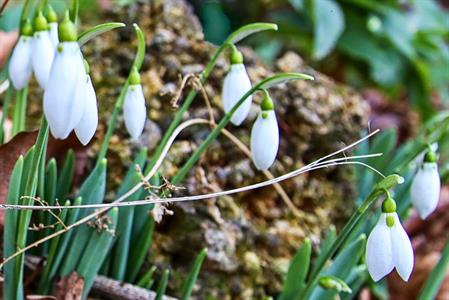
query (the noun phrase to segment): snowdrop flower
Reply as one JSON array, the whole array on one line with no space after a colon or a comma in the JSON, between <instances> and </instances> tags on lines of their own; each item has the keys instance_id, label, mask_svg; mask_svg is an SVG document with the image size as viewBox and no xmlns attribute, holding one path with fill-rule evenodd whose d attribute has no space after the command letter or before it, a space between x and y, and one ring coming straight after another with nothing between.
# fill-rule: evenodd
<instances>
[{"instance_id":1,"label":"snowdrop flower","mask_svg":"<svg viewBox=\"0 0 449 300\"><path fill-rule=\"evenodd\" d=\"M41 88L45 89L49 76L54 56L54 47L52 43L48 29L48 24L46 19L40 11L34 21L34 34L32 52L31 57L32 67L36 78Z\"/></svg>"},{"instance_id":2,"label":"snowdrop flower","mask_svg":"<svg viewBox=\"0 0 449 300\"><path fill-rule=\"evenodd\" d=\"M31 61L33 34L33 30L31 24L28 19L21 27L20 36L12 54L9 65L9 73L10 79L15 89L19 90L25 87L28 83L31 76L32 70Z\"/></svg>"},{"instance_id":3,"label":"snowdrop flower","mask_svg":"<svg viewBox=\"0 0 449 300\"><path fill-rule=\"evenodd\" d=\"M222 94L223 108L226 113L230 112L234 106L244 94L251 89L251 83L243 62L243 55L234 46L231 58L231 66L229 71L224 80ZM232 116L231 121L234 125L239 126L246 118L251 107L252 100L252 96L248 96L240 107L236 110Z\"/></svg>"},{"instance_id":4,"label":"snowdrop flower","mask_svg":"<svg viewBox=\"0 0 449 300\"><path fill-rule=\"evenodd\" d=\"M132 73L130 76L129 86L127 92L125 96L124 105L124 119L127 130L133 139L138 139L141 135L144 129L147 115L146 111L146 107L145 100L142 88L140 81L140 76L136 68L133 68Z\"/></svg>"},{"instance_id":5,"label":"snowdrop flower","mask_svg":"<svg viewBox=\"0 0 449 300\"><path fill-rule=\"evenodd\" d=\"M59 24L59 36L61 41L57 48L51 70L47 86L44 93L44 113L47 119L52 135L57 139L65 139L76 126L78 125L84 114L85 103L86 93L85 95L87 77L82 58L82 55L77 41L77 35L75 26L70 20L67 13L65 19Z\"/></svg>"},{"instance_id":6,"label":"snowdrop flower","mask_svg":"<svg viewBox=\"0 0 449 300\"><path fill-rule=\"evenodd\" d=\"M396 204L394 200L388 196L382 206L382 212L378 222L370 234L367 242L366 251L366 262L369 273L374 281L378 281L391 272L395 268L399 275L404 281L408 281L414 266L414 254L410 239L401 224L398 216L396 212Z\"/></svg>"},{"instance_id":7,"label":"snowdrop flower","mask_svg":"<svg viewBox=\"0 0 449 300\"><path fill-rule=\"evenodd\" d=\"M95 134L98 124L98 115L97 100L96 95L91 79L89 75L89 67L86 61L84 60L86 72L84 83L84 88L83 88L85 100L84 111L81 120L75 128L75 132L80 142L84 145L88 144Z\"/></svg>"},{"instance_id":8,"label":"snowdrop flower","mask_svg":"<svg viewBox=\"0 0 449 300\"><path fill-rule=\"evenodd\" d=\"M274 108L273 102L266 91L265 97L261 104L261 110L253 126L251 133L251 147L252 159L255 165L258 170L267 170L273 163L277 154L279 146L279 131Z\"/></svg>"},{"instance_id":9,"label":"snowdrop flower","mask_svg":"<svg viewBox=\"0 0 449 300\"><path fill-rule=\"evenodd\" d=\"M419 166L421 166L424 160L425 156L428 151L429 150L424 150L426 151L422 151L421 153L416 156L415 160L415 164ZM437 152L439 147L438 144L439 143L434 143L429 146L429 147L433 152Z\"/></svg>"},{"instance_id":10,"label":"snowdrop flower","mask_svg":"<svg viewBox=\"0 0 449 300\"><path fill-rule=\"evenodd\" d=\"M55 49L59 43L58 30L58 21L56 12L55 12L51 6L48 6L47 15L46 15L49 27L50 38L53 45Z\"/></svg>"},{"instance_id":11,"label":"snowdrop flower","mask_svg":"<svg viewBox=\"0 0 449 300\"><path fill-rule=\"evenodd\" d=\"M421 219L427 218L437 207L439 199L441 186L437 163L436 164L437 158L435 152L430 149L425 155L423 163L419 168L416 175L413 180L411 188L411 201L417 210Z\"/></svg>"}]
</instances>

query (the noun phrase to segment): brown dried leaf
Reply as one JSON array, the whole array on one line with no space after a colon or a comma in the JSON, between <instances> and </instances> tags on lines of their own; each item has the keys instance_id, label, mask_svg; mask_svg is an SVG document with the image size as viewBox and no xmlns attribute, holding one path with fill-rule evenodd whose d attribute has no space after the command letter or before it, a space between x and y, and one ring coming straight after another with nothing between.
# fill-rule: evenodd
<instances>
[{"instance_id":1,"label":"brown dried leaf","mask_svg":"<svg viewBox=\"0 0 449 300\"><path fill-rule=\"evenodd\" d=\"M2 46L0 49L0 67L1 69L6 62L9 55L15 44L18 37L18 33L15 31L13 32L0 32L0 43Z\"/></svg>"},{"instance_id":2,"label":"brown dried leaf","mask_svg":"<svg viewBox=\"0 0 449 300\"><path fill-rule=\"evenodd\" d=\"M61 300L81 300L82 298L84 283L84 279L74 272L68 276L62 277L56 284L55 294L56 299Z\"/></svg>"}]
</instances>

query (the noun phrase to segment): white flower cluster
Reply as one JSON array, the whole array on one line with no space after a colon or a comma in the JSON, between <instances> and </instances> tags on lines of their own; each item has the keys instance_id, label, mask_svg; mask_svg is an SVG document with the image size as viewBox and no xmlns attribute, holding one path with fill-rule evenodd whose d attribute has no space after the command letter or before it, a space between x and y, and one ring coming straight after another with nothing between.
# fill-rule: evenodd
<instances>
[{"instance_id":1,"label":"white flower cluster","mask_svg":"<svg viewBox=\"0 0 449 300\"><path fill-rule=\"evenodd\" d=\"M400 276L404 281L408 281L414 266L414 254L410 239L401 224L398 216L396 212L396 202L388 195L382 206L382 212L378 222L370 234L367 244L366 255L366 261L369 272L374 281L378 281L389 273L395 268ZM420 217L424 220L437 208L441 186L437 163L437 156L435 152L437 145L432 145L427 152L419 156L417 160L419 167L411 186L411 202L417 210Z\"/></svg>"},{"instance_id":2,"label":"white flower cluster","mask_svg":"<svg viewBox=\"0 0 449 300\"><path fill-rule=\"evenodd\" d=\"M9 76L15 89L20 90L27 86L33 72L40 87L44 90L43 109L53 137L57 139L66 139L73 130L81 143L87 145L95 134L98 124L98 118L97 97L89 73L89 67L83 56L77 41L77 34L75 24L70 20L68 12L63 20L58 26L56 13L50 7L46 19L40 11L34 20L34 26L28 21L21 26L21 35L18 42L13 51L9 67ZM125 96L124 111L126 126L131 136L136 139L142 134L146 118L146 106L138 72L136 70L130 81L130 85Z\"/></svg>"},{"instance_id":3,"label":"white flower cluster","mask_svg":"<svg viewBox=\"0 0 449 300\"><path fill-rule=\"evenodd\" d=\"M267 91L261 104L261 110L253 126L251 133L251 150L253 162L257 169L262 170L267 170L274 162L278 153L279 143L279 130L274 108L274 104ZM231 66L229 71L224 80L222 94L223 108L226 113L232 113L231 122L237 126L241 125L247 117L251 107L252 101L252 96L248 95L240 104L239 101L251 90L251 83L243 62L243 56L239 51L234 48L231 57Z\"/></svg>"}]
</instances>

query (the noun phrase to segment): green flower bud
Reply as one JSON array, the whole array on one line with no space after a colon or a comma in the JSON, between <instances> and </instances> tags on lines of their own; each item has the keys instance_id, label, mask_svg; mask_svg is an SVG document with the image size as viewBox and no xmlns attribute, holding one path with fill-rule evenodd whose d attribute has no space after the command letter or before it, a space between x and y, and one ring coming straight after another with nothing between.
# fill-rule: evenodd
<instances>
[{"instance_id":1,"label":"green flower bud","mask_svg":"<svg viewBox=\"0 0 449 300\"><path fill-rule=\"evenodd\" d=\"M33 34L33 28L31 23L29 19L26 19L22 25L20 30L20 34L23 36L32 36Z\"/></svg>"},{"instance_id":2,"label":"green flower bud","mask_svg":"<svg viewBox=\"0 0 449 300\"><path fill-rule=\"evenodd\" d=\"M396 204L395 200L388 195L387 197L382 204L382 212L385 213L395 213L396 211Z\"/></svg>"},{"instance_id":3,"label":"green flower bud","mask_svg":"<svg viewBox=\"0 0 449 300\"><path fill-rule=\"evenodd\" d=\"M230 57L231 63L232 64L242 64L243 62L243 56L241 52L234 46L232 46L232 52Z\"/></svg>"},{"instance_id":4,"label":"green flower bud","mask_svg":"<svg viewBox=\"0 0 449 300\"><path fill-rule=\"evenodd\" d=\"M58 31L60 42L72 42L77 41L77 32L75 24L71 21L69 16L69 12L67 10L64 20L60 23L58 27Z\"/></svg>"},{"instance_id":5,"label":"green flower bud","mask_svg":"<svg viewBox=\"0 0 449 300\"><path fill-rule=\"evenodd\" d=\"M330 290L335 290L339 292L352 293L351 289L344 281L337 277L333 276L324 276L319 279L319 283L322 288Z\"/></svg>"},{"instance_id":6,"label":"green flower bud","mask_svg":"<svg viewBox=\"0 0 449 300\"><path fill-rule=\"evenodd\" d=\"M48 30L48 24L47 20L43 15L41 11L39 11L35 19L34 20L34 31L44 31Z\"/></svg>"},{"instance_id":7,"label":"green flower bud","mask_svg":"<svg viewBox=\"0 0 449 300\"><path fill-rule=\"evenodd\" d=\"M261 105L261 109L264 111L274 110L274 104L272 99L269 94L265 89L264 91L265 95L262 101Z\"/></svg>"},{"instance_id":8,"label":"green flower bud","mask_svg":"<svg viewBox=\"0 0 449 300\"><path fill-rule=\"evenodd\" d=\"M129 80L130 85L137 85L141 83L140 75L136 67L133 67L130 75Z\"/></svg>"},{"instance_id":9,"label":"green flower bud","mask_svg":"<svg viewBox=\"0 0 449 300\"><path fill-rule=\"evenodd\" d=\"M433 163L437 162L437 156L435 152L429 147L429 149L427 153L426 153L424 158L424 162L429 163Z\"/></svg>"},{"instance_id":10,"label":"green flower bud","mask_svg":"<svg viewBox=\"0 0 449 300\"><path fill-rule=\"evenodd\" d=\"M56 13L52 7L51 5L48 5L46 16L47 19L49 23L56 23L58 22L58 18Z\"/></svg>"}]
</instances>

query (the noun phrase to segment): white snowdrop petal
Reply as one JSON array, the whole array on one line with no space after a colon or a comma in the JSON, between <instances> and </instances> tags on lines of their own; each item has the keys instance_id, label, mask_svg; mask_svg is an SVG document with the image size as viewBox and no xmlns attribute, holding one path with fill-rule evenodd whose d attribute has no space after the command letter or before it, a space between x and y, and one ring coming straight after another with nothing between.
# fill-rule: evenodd
<instances>
[{"instance_id":1,"label":"white snowdrop petal","mask_svg":"<svg viewBox=\"0 0 449 300\"><path fill-rule=\"evenodd\" d=\"M244 64L233 64L230 69L224 80L222 95L223 107L225 112L228 113L245 93L251 89L251 82L245 68ZM248 114L251 107L252 100L252 96L248 96L239 108L233 115L231 119L232 123L237 126L241 124L246 118Z\"/></svg>"},{"instance_id":2,"label":"white snowdrop petal","mask_svg":"<svg viewBox=\"0 0 449 300\"><path fill-rule=\"evenodd\" d=\"M424 219L428 217L436 208L438 204L440 194L440 190L441 186L439 173L438 171L438 167L436 163L424 163L422 167L418 169L418 171L412 183L411 190L411 200L421 218Z\"/></svg>"},{"instance_id":3,"label":"white snowdrop petal","mask_svg":"<svg viewBox=\"0 0 449 300\"><path fill-rule=\"evenodd\" d=\"M50 28L49 33L50 31L50 38L54 48L56 48L59 43L58 30L58 23L54 22L50 23L49 24Z\"/></svg>"},{"instance_id":4,"label":"white snowdrop petal","mask_svg":"<svg viewBox=\"0 0 449 300\"><path fill-rule=\"evenodd\" d=\"M147 116L144 94L141 85L130 85L127 92L125 97L123 111L124 109L124 117L125 125L129 133L133 139L138 139L141 135L144 129Z\"/></svg>"},{"instance_id":5,"label":"white snowdrop petal","mask_svg":"<svg viewBox=\"0 0 449 300\"><path fill-rule=\"evenodd\" d=\"M83 145L87 145L95 134L98 124L98 113L96 93L92 84L90 76L89 75L86 83L86 87L85 98L86 96L84 111L83 115L79 123L75 128L75 132L78 138Z\"/></svg>"},{"instance_id":6,"label":"white snowdrop petal","mask_svg":"<svg viewBox=\"0 0 449 300\"><path fill-rule=\"evenodd\" d=\"M58 139L64 139L79 121L83 111L83 102L77 103L74 98L78 81L80 77L80 67L84 68L83 63L81 60L79 45L75 42L64 42L60 44L61 51L57 51L52 66L48 83L44 93L44 112L50 127L53 136Z\"/></svg>"},{"instance_id":7,"label":"white snowdrop petal","mask_svg":"<svg viewBox=\"0 0 449 300\"><path fill-rule=\"evenodd\" d=\"M279 131L275 113L273 109L270 111L264 111L259 113L259 115L254 124L251 133L251 152L253 161L257 169L262 170L268 169L273 163L277 154L279 146ZM267 117L263 118L263 113L267 113Z\"/></svg>"},{"instance_id":8,"label":"white snowdrop petal","mask_svg":"<svg viewBox=\"0 0 449 300\"><path fill-rule=\"evenodd\" d=\"M404 281L408 281L413 269L414 265L414 255L413 250L410 239L401 224L397 214L394 213L395 222L393 227L390 228L393 257L393 263L397 271L400 276Z\"/></svg>"},{"instance_id":9,"label":"white snowdrop petal","mask_svg":"<svg viewBox=\"0 0 449 300\"><path fill-rule=\"evenodd\" d=\"M18 90L24 88L28 83L31 76L32 71L31 62L31 58L33 39L32 37L25 36L21 36L18 41L14 49L10 60L9 67L9 75L14 88Z\"/></svg>"},{"instance_id":10,"label":"white snowdrop petal","mask_svg":"<svg viewBox=\"0 0 449 300\"><path fill-rule=\"evenodd\" d=\"M378 222L370 234L367 241L366 252L366 262L369 274L370 274L373 280L377 282L392 271L394 266L393 261L392 247L391 243L390 234L390 228L386 224L386 214L382 213Z\"/></svg>"},{"instance_id":11,"label":"white snowdrop petal","mask_svg":"<svg viewBox=\"0 0 449 300\"><path fill-rule=\"evenodd\" d=\"M31 58L32 65L35 76L41 88L44 90L48 80L51 68L54 57L54 47L51 40L49 31L39 31L34 33L33 44Z\"/></svg>"}]
</instances>

